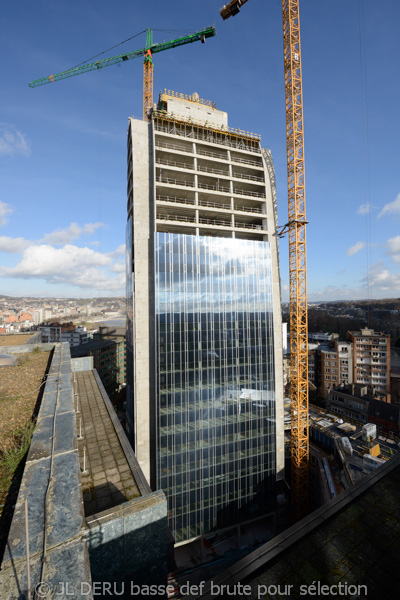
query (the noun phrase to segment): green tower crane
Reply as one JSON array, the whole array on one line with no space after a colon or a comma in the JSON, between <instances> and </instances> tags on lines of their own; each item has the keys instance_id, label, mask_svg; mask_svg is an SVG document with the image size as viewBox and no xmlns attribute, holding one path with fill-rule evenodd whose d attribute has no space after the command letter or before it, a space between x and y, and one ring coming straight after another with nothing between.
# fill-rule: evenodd
<instances>
[{"instance_id":1,"label":"green tower crane","mask_svg":"<svg viewBox=\"0 0 400 600\"><path fill-rule=\"evenodd\" d=\"M151 30L147 29L147 35L145 48L143 48L91 63L86 64L61 72L57 74L35 80L27 84L32 88L57 81L116 64L144 56L143 98L143 118L146 119L149 109L153 103L153 67L152 54L197 41L204 43L206 38L212 37L216 35L216 31L214 27L208 27L208 28L180 38L166 42L158 43L153 43Z\"/></svg>"}]
</instances>

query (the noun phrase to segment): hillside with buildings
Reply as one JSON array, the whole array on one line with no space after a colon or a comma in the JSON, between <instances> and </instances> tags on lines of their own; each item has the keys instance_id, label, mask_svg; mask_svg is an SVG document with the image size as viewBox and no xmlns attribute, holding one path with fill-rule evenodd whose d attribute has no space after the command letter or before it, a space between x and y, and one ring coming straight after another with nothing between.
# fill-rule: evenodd
<instances>
[{"instance_id":1,"label":"hillside with buildings","mask_svg":"<svg viewBox=\"0 0 400 600\"><path fill-rule=\"evenodd\" d=\"M17 297L0 295L0 334L21 332L33 330L40 324L45 322L58 321L62 322L71 321L78 324L85 324L103 320L125 317L125 299L120 297L89 298L51 298Z\"/></svg>"}]
</instances>

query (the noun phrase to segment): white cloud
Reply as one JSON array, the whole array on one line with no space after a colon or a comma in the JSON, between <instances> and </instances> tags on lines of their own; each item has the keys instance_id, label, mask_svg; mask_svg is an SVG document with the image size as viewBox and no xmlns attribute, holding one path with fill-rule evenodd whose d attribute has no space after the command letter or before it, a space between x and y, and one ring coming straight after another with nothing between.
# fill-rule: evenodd
<instances>
[{"instance_id":1,"label":"white cloud","mask_svg":"<svg viewBox=\"0 0 400 600\"><path fill-rule=\"evenodd\" d=\"M126 250L126 246L125 244L121 244L112 254L114 256L125 255Z\"/></svg>"},{"instance_id":2,"label":"white cloud","mask_svg":"<svg viewBox=\"0 0 400 600\"><path fill-rule=\"evenodd\" d=\"M368 214L371 210L371 208L372 208L370 204L363 204L359 206L357 210L357 214L364 215L364 214Z\"/></svg>"},{"instance_id":3,"label":"white cloud","mask_svg":"<svg viewBox=\"0 0 400 600\"><path fill-rule=\"evenodd\" d=\"M103 227L103 223L99 222L95 222L97 223L89 223L84 225L83 229L83 233L87 233L89 235L93 235L98 228Z\"/></svg>"},{"instance_id":4,"label":"white cloud","mask_svg":"<svg viewBox=\"0 0 400 600\"><path fill-rule=\"evenodd\" d=\"M396 198L391 202L386 204L380 212L378 216L378 219L387 214L390 215L395 214L393 215L400 214L400 194L398 194Z\"/></svg>"},{"instance_id":5,"label":"white cloud","mask_svg":"<svg viewBox=\"0 0 400 600\"><path fill-rule=\"evenodd\" d=\"M400 264L400 235L393 238L388 239L387 244L387 254L391 255L392 260L399 264Z\"/></svg>"},{"instance_id":6,"label":"white cloud","mask_svg":"<svg viewBox=\"0 0 400 600\"><path fill-rule=\"evenodd\" d=\"M120 273L124 273L126 268L125 263L120 262L116 262L109 270L113 272Z\"/></svg>"},{"instance_id":7,"label":"white cloud","mask_svg":"<svg viewBox=\"0 0 400 600\"><path fill-rule=\"evenodd\" d=\"M32 242L21 237L15 238L4 236L0 236L0 251L11 253L20 253L24 251Z\"/></svg>"},{"instance_id":8,"label":"white cloud","mask_svg":"<svg viewBox=\"0 0 400 600\"><path fill-rule=\"evenodd\" d=\"M400 235L393 238L388 239L387 244L388 248L388 252L389 254L393 254L400 253Z\"/></svg>"},{"instance_id":9,"label":"white cloud","mask_svg":"<svg viewBox=\"0 0 400 600\"><path fill-rule=\"evenodd\" d=\"M31 152L28 142L22 133L13 126L5 123L0 123L0 156L5 155L11 156L18 155L22 155L26 157L30 156Z\"/></svg>"},{"instance_id":10,"label":"white cloud","mask_svg":"<svg viewBox=\"0 0 400 600\"><path fill-rule=\"evenodd\" d=\"M11 213L13 211L12 207L8 204L0 200L0 226L4 226L8 221L7 215Z\"/></svg>"},{"instance_id":11,"label":"white cloud","mask_svg":"<svg viewBox=\"0 0 400 600\"><path fill-rule=\"evenodd\" d=\"M80 236L85 233L92 236L96 229L101 228L103 224L99 222L95 223L90 223L86 224L82 227L77 224L78 223L73 222L67 227L63 229L59 229L45 235L40 241L45 244L49 244L60 245L69 244L80 237Z\"/></svg>"},{"instance_id":12,"label":"white cloud","mask_svg":"<svg viewBox=\"0 0 400 600\"><path fill-rule=\"evenodd\" d=\"M400 293L400 273L393 273L385 266L383 261L379 261L370 270L369 278L366 276L362 279L365 286L368 284L368 278L369 280L369 285L372 292L375 297L383 296L384 297L392 297Z\"/></svg>"},{"instance_id":13,"label":"white cloud","mask_svg":"<svg viewBox=\"0 0 400 600\"><path fill-rule=\"evenodd\" d=\"M89 248L82 248L72 245L68 245L58 249L48 245L41 245L37 246L30 246L24 250L22 258L16 266L11 268L2 267L0 274L4 277L24 278L25 279L40 278L51 284L69 284L77 287L101 290L118 291L123 292L125 284L125 277L121 272L115 277L110 276L106 269L112 262L112 258Z\"/></svg>"},{"instance_id":14,"label":"white cloud","mask_svg":"<svg viewBox=\"0 0 400 600\"><path fill-rule=\"evenodd\" d=\"M351 289L345 285L339 287L332 285L322 290L318 290L312 289L308 292L308 300L313 301L319 300L324 301L346 299L352 299L362 297L360 290L356 288ZM365 297L365 292L363 292L363 293Z\"/></svg>"},{"instance_id":15,"label":"white cloud","mask_svg":"<svg viewBox=\"0 0 400 600\"><path fill-rule=\"evenodd\" d=\"M364 243L366 242L361 242L359 241L354 245L350 247L347 251L347 255L350 256L352 256L364 248L366 244Z\"/></svg>"}]
</instances>

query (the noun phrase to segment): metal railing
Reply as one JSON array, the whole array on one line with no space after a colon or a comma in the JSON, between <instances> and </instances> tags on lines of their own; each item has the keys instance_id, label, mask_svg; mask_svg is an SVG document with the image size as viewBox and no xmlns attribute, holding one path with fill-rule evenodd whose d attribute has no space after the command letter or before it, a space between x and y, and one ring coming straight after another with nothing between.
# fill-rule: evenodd
<instances>
[{"instance_id":1,"label":"metal railing","mask_svg":"<svg viewBox=\"0 0 400 600\"><path fill-rule=\"evenodd\" d=\"M232 173L232 177L248 180L250 180L264 183L264 178L259 176L247 175L249 174Z\"/></svg>"},{"instance_id":2,"label":"metal railing","mask_svg":"<svg viewBox=\"0 0 400 600\"><path fill-rule=\"evenodd\" d=\"M223 210L231 211L231 205L212 202L205 200L199 200L197 205L195 204L195 200L191 198L186 198L171 196L157 195L156 200L160 202L166 202L185 205L190 206L194 208L199 207L206 207ZM239 212L243 212L247 213L265 215L262 208L249 207L241 206L234 206L233 210Z\"/></svg>"},{"instance_id":3,"label":"metal railing","mask_svg":"<svg viewBox=\"0 0 400 600\"><path fill-rule=\"evenodd\" d=\"M263 230L263 229L262 225L258 224L254 224L244 223L235 222L235 227L240 228L250 229L257 230Z\"/></svg>"},{"instance_id":4,"label":"metal railing","mask_svg":"<svg viewBox=\"0 0 400 600\"><path fill-rule=\"evenodd\" d=\"M177 92L164 88L164 91L161 93L164 95L190 101L190 102L194 102L214 108L216 108L216 102L209 100L204 99L197 97L198 98L191 96L193 95L188 95L178 92Z\"/></svg>"},{"instance_id":5,"label":"metal railing","mask_svg":"<svg viewBox=\"0 0 400 600\"><path fill-rule=\"evenodd\" d=\"M157 195L156 198L157 201L160 201L178 203L193 206L195 202L194 199L166 196Z\"/></svg>"},{"instance_id":6,"label":"metal railing","mask_svg":"<svg viewBox=\"0 0 400 600\"><path fill-rule=\"evenodd\" d=\"M156 158L156 163L166 165L193 170L194 170L194 165L188 163L170 160L159 157ZM198 165L197 170L203 172L221 175L228 177L231 175L226 170L207 167L202 165ZM263 177L246 174L237 173L233 173L231 177L239 178L239 179L255 181L264 183Z\"/></svg>"},{"instance_id":7,"label":"metal railing","mask_svg":"<svg viewBox=\"0 0 400 600\"><path fill-rule=\"evenodd\" d=\"M260 168L263 168L263 164L261 162L250 160L252 159L247 159L236 157L231 157L231 161L236 163L252 165Z\"/></svg>"},{"instance_id":8,"label":"metal railing","mask_svg":"<svg viewBox=\"0 0 400 600\"><path fill-rule=\"evenodd\" d=\"M172 119L170 127L165 126L156 121L155 122L155 130L169 134L212 143L213 144L219 144L227 147L250 152L260 154L260 150L258 146L254 146L250 143L246 143L241 137L241 131L237 132L238 137L231 137L222 131L210 130L208 125L204 123L199 124L192 122L185 122L182 127ZM254 137L253 140L258 141ZM245 136L250 138L252 136Z\"/></svg>"},{"instance_id":9,"label":"metal railing","mask_svg":"<svg viewBox=\"0 0 400 600\"><path fill-rule=\"evenodd\" d=\"M256 197L265 198L265 193L258 192L254 192L247 190L242 190L235 188L234 187L233 192L234 194L241 195Z\"/></svg>"},{"instance_id":10,"label":"metal railing","mask_svg":"<svg viewBox=\"0 0 400 600\"><path fill-rule=\"evenodd\" d=\"M176 144L172 144L167 142L162 142L158 140L155 144L156 148L164 148L176 150L183 152L191 153L193 152L192 148L188 147L184 147Z\"/></svg>"},{"instance_id":11,"label":"metal railing","mask_svg":"<svg viewBox=\"0 0 400 600\"><path fill-rule=\"evenodd\" d=\"M203 200L199 200L199 206L203 206L220 209L226 210L230 210L231 208L231 206L227 204L221 204L213 202Z\"/></svg>"},{"instance_id":12,"label":"metal railing","mask_svg":"<svg viewBox=\"0 0 400 600\"><path fill-rule=\"evenodd\" d=\"M252 213L263 214L263 209L259 208L248 207L240 206L235 206L234 209L235 211Z\"/></svg>"},{"instance_id":13,"label":"metal railing","mask_svg":"<svg viewBox=\"0 0 400 600\"><path fill-rule=\"evenodd\" d=\"M214 191L218 191L228 193L230 193L230 188L225 187L218 184L216 185L211 185L199 182L198 185L199 188L204 189L208 189Z\"/></svg>"},{"instance_id":14,"label":"metal railing","mask_svg":"<svg viewBox=\"0 0 400 600\"><path fill-rule=\"evenodd\" d=\"M186 125L193 126L211 131L214 134L227 136L228 135L243 137L259 142L262 137L258 134L237 128L233 128L226 125L218 125L212 122L194 119L190 116L177 114L159 110L154 110L153 115L155 119L160 118L172 122L177 126ZM156 122L156 126L160 124ZM259 148L257 152L260 152Z\"/></svg>"},{"instance_id":15,"label":"metal railing","mask_svg":"<svg viewBox=\"0 0 400 600\"><path fill-rule=\"evenodd\" d=\"M158 177L156 182L189 187L195 187L194 182L182 180L179 180L167 177ZM231 194L230 188L225 187L218 184L216 185L211 185L199 182L197 187L201 189L205 189L215 191ZM265 193L239 189L234 187L233 191L233 195L240 195L253 197L258 198L265 198Z\"/></svg>"},{"instance_id":16,"label":"metal railing","mask_svg":"<svg viewBox=\"0 0 400 600\"><path fill-rule=\"evenodd\" d=\"M169 159L165 159L158 157L156 159L156 163L159 164L167 165L182 168L193 170L195 166L188 163L181 162L168 160Z\"/></svg>"},{"instance_id":17,"label":"metal railing","mask_svg":"<svg viewBox=\"0 0 400 600\"><path fill-rule=\"evenodd\" d=\"M156 182L160 182L175 185L185 186L190 187L194 187L194 182L187 181L183 180L179 180L171 178L162 177L158 177Z\"/></svg>"},{"instance_id":18,"label":"metal railing","mask_svg":"<svg viewBox=\"0 0 400 600\"><path fill-rule=\"evenodd\" d=\"M216 174L225 175L223 176L229 177L229 172L227 172L221 169L216 169L208 167L202 166L203 165L198 165L198 171L206 172Z\"/></svg>"},{"instance_id":19,"label":"metal railing","mask_svg":"<svg viewBox=\"0 0 400 600\"><path fill-rule=\"evenodd\" d=\"M236 228L256 230L260 231L264 231L263 227L259 224L241 223L237 222L233 227L232 222L219 219L213 219L200 217L196 223L195 216L177 215L173 215L157 214L157 220L169 221L192 224L201 225L207 225L231 228L235 227Z\"/></svg>"},{"instance_id":20,"label":"metal railing","mask_svg":"<svg viewBox=\"0 0 400 600\"><path fill-rule=\"evenodd\" d=\"M197 154L205 156L208 156L220 159L221 160L227 160L227 156L222 154L213 152L211 151L207 151L203 149L197 148Z\"/></svg>"},{"instance_id":21,"label":"metal railing","mask_svg":"<svg viewBox=\"0 0 400 600\"><path fill-rule=\"evenodd\" d=\"M189 223L196 223L196 221L195 216L173 215L171 215L157 214L157 220L172 221L184 222Z\"/></svg>"},{"instance_id":22,"label":"metal railing","mask_svg":"<svg viewBox=\"0 0 400 600\"><path fill-rule=\"evenodd\" d=\"M199 219L199 223L217 226L232 227L231 221L227 221L215 219L211 219L200 217Z\"/></svg>"}]
</instances>

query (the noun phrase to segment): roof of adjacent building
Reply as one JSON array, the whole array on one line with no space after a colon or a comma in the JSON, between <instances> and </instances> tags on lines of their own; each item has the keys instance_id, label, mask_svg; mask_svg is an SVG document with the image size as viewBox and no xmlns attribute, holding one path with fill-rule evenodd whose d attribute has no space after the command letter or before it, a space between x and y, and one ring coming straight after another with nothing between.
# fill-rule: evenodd
<instances>
[{"instance_id":1,"label":"roof of adjacent building","mask_svg":"<svg viewBox=\"0 0 400 600\"><path fill-rule=\"evenodd\" d=\"M77 424L78 432L81 436L79 447L81 464L85 464L85 468L81 475L81 481L83 493L85 516L92 515L114 507L134 498L145 495L151 491L142 473L128 441L96 371L85 371L74 373L74 387L80 412L77 416Z\"/></svg>"},{"instance_id":2,"label":"roof of adjacent building","mask_svg":"<svg viewBox=\"0 0 400 600\"><path fill-rule=\"evenodd\" d=\"M72 358L84 356L87 356L89 352L92 352L114 346L119 343L124 342L123 338L119 339L114 339L108 338L106 339L95 339L89 340L85 343L71 348L71 356Z\"/></svg>"},{"instance_id":3,"label":"roof of adjacent building","mask_svg":"<svg viewBox=\"0 0 400 600\"><path fill-rule=\"evenodd\" d=\"M229 585L231 590L240 583L250 585L252 595L237 593L234 597L238 600L253 598L272 599L278 597L292 600L302 597L351 598L354 593L354 586L362 585L360 597L391 599L396 596L400 577L398 558L400 554L400 515L398 509L400 502L400 456L396 456L368 476L281 534L259 548L216 577L205 585L203 593L189 597L207 600L216 597L225 599L232 598L221 585ZM338 587L318 593L318 585L335 586L341 584L344 591L339 595ZM273 587L279 585L283 588L291 585L290 593L279 595ZM316 586L308 596L305 591L312 585ZM216 595L217 588L225 591ZM265 592L258 596L260 587ZM269 595L264 590L270 587Z\"/></svg>"}]
</instances>

